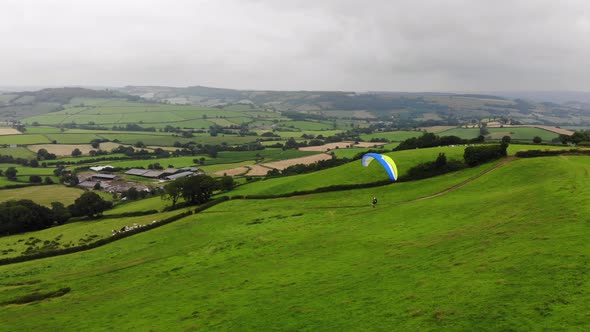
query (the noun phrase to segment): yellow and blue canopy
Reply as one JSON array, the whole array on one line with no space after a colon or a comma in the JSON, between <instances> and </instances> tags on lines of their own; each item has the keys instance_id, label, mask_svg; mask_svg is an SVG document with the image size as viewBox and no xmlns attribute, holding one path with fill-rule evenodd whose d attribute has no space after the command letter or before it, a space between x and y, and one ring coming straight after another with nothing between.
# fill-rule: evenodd
<instances>
[{"instance_id":1,"label":"yellow and blue canopy","mask_svg":"<svg viewBox=\"0 0 590 332\"><path fill-rule=\"evenodd\" d=\"M368 153L362 156L361 161L363 166L367 167L371 161L376 160L381 164L386 171L391 181L396 181L398 177L398 173L396 165L392 159L388 156L375 153Z\"/></svg>"}]
</instances>

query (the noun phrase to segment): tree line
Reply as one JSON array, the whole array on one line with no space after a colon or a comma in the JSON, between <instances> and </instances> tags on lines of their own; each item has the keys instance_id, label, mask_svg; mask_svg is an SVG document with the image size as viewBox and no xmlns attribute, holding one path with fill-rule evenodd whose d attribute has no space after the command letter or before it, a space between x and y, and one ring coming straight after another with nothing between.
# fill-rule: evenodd
<instances>
[{"instance_id":1,"label":"tree line","mask_svg":"<svg viewBox=\"0 0 590 332\"><path fill-rule=\"evenodd\" d=\"M51 208L35 203L31 200L26 199L18 200L11 200L0 203L0 235L7 235L39 230L45 229L54 226L63 224L68 221L71 217L80 217L84 216L91 218L100 215L106 210L112 208L112 202L103 200L99 195L93 192L86 191L70 205L65 207L63 203L57 202L51 202Z\"/></svg>"}]
</instances>

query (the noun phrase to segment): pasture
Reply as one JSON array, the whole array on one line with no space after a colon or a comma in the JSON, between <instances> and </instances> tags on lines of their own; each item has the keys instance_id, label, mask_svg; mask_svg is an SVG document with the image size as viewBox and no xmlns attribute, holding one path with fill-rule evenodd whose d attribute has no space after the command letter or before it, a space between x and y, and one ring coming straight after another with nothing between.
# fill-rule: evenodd
<instances>
[{"instance_id":1,"label":"pasture","mask_svg":"<svg viewBox=\"0 0 590 332\"><path fill-rule=\"evenodd\" d=\"M49 152L61 157L66 156L71 156L72 150L78 149L83 153L81 154L87 155L92 150L97 150L89 144L41 144L37 145L30 145L26 147L33 152L37 152L41 149L45 149ZM110 142L100 143L100 149L107 151L109 151L119 146L120 144ZM101 157L106 157L104 156L98 156Z\"/></svg>"},{"instance_id":2,"label":"pasture","mask_svg":"<svg viewBox=\"0 0 590 332\"><path fill-rule=\"evenodd\" d=\"M391 142L400 142L413 137L420 137L423 133L419 131L396 131L394 132L384 132L369 134L359 136L365 141L369 141L375 138L383 138L388 140Z\"/></svg>"},{"instance_id":3,"label":"pasture","mask_svg":"<svg viewBox=\"0 0 590 332\"><path fill-rule=\"evenodd\" d=\"M12 128L8 128L0 127L0 136L5 135L17 135L22 134L21 132L16 129Z\"/></svg>"},{"instance_id":4,"label":"pasture","mask_svg":"<svg viewBox=\"0 0 590 332\"><path fill-rule=\"evenodd\" d=\"M0 144L9 145L13 144L18 145L39 144L50 143L50 140L46 136L39 134L23 134L19 135L6 135L0 136Z\"/></svg>"},{"instance_id":5,"label":"pasture","mask_svg":"<svg viewBox=\"0 0 590 332\"><path fill-rule=\"evenodd\" d=\"M9 331L54 330L169 330L171 326L179 330L443 330L537 330L590 329L587 316L590 291L587 279L588 228L583 218L590 210L585 201L590 192L586 175L590 167L590 157L564 157L515 160L483 175L491 164L436 178L372 188L268 200L231 200L180 221L89 251L0 267L0 302L8 302L35 293L45 294L68 288L67 294L26 305L4 304L0 310L0 319ZM471 178L469 182L443 196L419 200ZM87 238L95 234L89 228L73 231ZM369 207L372 195L381 198L376 208ZM95 225L107 228L110 221L98 221Z\"/></svg>"},{"instance_id":6,"label":"pasture","mask_svg":"<svg viewBox=\"0 0 590 332\"><path fill-rule=\"evenodd\" d=\"M26 148L22 147L17 147L19 148L0 148L0 155L9 155L15 158L31 159L35 157L35 153L34 153Z\"/></svg>"},{"instance_id":7,"label":"pasture","mask_svg":"<svg viewBox=\"0 0 590 332\"><path fill-rule=\"evenodd\" d=\"M85 99L77 99L72 101L68 107L60 111L24 118L23 123L28 124L56 126L70 124L93 125L107 126L131 124L138 124L145 127L163 128L168 125L183 128L208 128L213 125L228 126L257 121L263 121L269 119L287 120L277 113L242 107L211 108L182 105L172 105L111 100ZM286 122L282 125L305 130L309 129L316 130L327 129L331 128L331 122L323 125L313 121L297 121L295 122Z\"/></svg>"},{"instance_id":8,"label":"pasture","mask_svg":"<svg viewBox=\"0 0 590 332\"><path fill-rule=\"evenodd\" d=\"M51 207L51 202L61 202L66 206L72 204L83 192L83 190L77 188L65 187L65 186L56 184L56 185L33 186L24 188L0 190L0 202L11 200L29 199L39 204L49 207Z\"/></svg>"},{"instance_id":9,"label":"pasture","mask_svg":"<svg viewBox=\"0 0 590 332\"><path fill-rule=\"evenodd\" d=\"M496 140L501 140L503 136L509 136L514 140L528 141L531 142L535 136L540 136L544 142L549 142L553 139L558 137L558 134L543 129L530 127L510 127L508 128L487 128L490 134L486 135L491 139ZM457 136L464 139L468 139L475 138L481 134L479 128L454 128L437 133L440 136Z\"/></svg>"}]
</instances>

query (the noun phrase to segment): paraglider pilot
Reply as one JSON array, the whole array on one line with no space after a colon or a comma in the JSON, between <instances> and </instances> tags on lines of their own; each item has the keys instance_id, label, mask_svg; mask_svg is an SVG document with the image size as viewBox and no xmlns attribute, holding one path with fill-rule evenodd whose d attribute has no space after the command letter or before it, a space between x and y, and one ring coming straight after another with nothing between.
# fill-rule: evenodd
<instances>
[{"instance_id":1,"label":"paraglider pilot","mask_svg":"<svg viewBox=\"0 0 590 332\"><path fill-rule=\"evenodd\" d=\"M374 197L372 201L372 207L375 207L378 201L376 197Z\"/></svg>"}]
</instances>

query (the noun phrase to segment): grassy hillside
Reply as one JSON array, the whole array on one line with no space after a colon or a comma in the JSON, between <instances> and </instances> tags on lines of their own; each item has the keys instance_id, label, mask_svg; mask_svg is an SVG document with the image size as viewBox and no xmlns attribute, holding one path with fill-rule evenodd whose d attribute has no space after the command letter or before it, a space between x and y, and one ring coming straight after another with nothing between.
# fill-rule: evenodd
<instances>
[{"instance_id":1,"label":"grassy hillside","mask_svg":"<svg viewBox=\"0 0 590 332\"><path fill-rule=\"evenodd\" d=\"M246 100L259 106L282 111L297 111L302 113L343 118L395 120L401 123L427 125L428 121L437 124L457 124L453 121L466 122L474 118L492 118L509 117L525 123L534 124L570 124L588 120L587 105L581 103L569 104L541 103L531 102L520 99L508 99L492 95L470 94L378 92L360 93L344 91L260 91L221 89L198 86L185 88L132 86L119 89L125 93L140 96L154 100L173 102L177 100L203 106L238 103ZM240 105L247 108L251 105Z\"/></svg>"},{"instance_id":2,"label":"grassy hillside","mask_svg":"<svg viewBox=\"0 0 590 332\"><path fill-rule=\"evenodd\" d=\"M586 184L590 157L560 157L517 160L501 167L452 192L430 199L415 201L415 190L435 192L446 177L364 190L340 192L284 199L230 201L178 222L87 252L0 267L0 302L10 301L34 292L46 293L69 287L70 293L33 304L0 306L0 319L10 331L53 330L169 330L173 326L175 330L486 330L587 330L590 298L590 285L585 277L589 271L588 227L584 217L590 210L585 201L590 189ZM369 206L372 194L382 199L375 209Z\"/></svg>"},{"instance_id":3,"label":"grassy hillside","mask_svg":"<svg viewBox=\"0 0 590 332\"><path fill-rule=\"evenodd\" d=\"M388 179L387 175L381 166L377 163L372 163L366 168L362 166L360 160L337 167L311 173L293 176L273 178L241 186L232 191L232 194L248 195L257 194L281 194L301 190L312 190L317 188L343 184L360 184L376 182ZM445 153L448 159L463 160L464 149L463 145L453 147L443 147L408 150L385 153L395 161L400 175L406 174L409 168L423 162L434 161L439 153ZM507 152L512 155L518 151L534 149L562 149L567 147L523 145L511 144ZM339 156L352 157L352 153L347 153L348 150L336 150Z\"/></svg>"},{"instance_id":4,"label":"grassy hillside","mask_svg":"<svg viewBox=\"0 0 590 332\"><path fill-rule=\"evenodd\" d=\"M544 142L551 142L551 140L558 137L558 134L543 129L537 128L518 127L516 128L488 128L489 133L485 139L500 140L505 136L509 136L514 140L528 141L531 142L535 136L540 136ZM479 128L454 128L438 133L441 136L457 136L466 139L474 138L480 135L480 131Z\"/></svg>"},{"instance_id":5,"label":"grassy hillside","mask_svg":"<svg viewBox=\"0 0 590 332\"><path fill-rule=\"evenodd\" d=\"M43 186L34 186L25 188L0 190L0 202L10 200L29 199L39 204L51 207L51 202L60 202L67 206L73 203L83 192L83 190L76 188L66 187L62 185L47 185Z\"/></svg>"}]
</instances>

